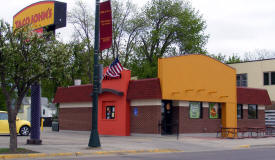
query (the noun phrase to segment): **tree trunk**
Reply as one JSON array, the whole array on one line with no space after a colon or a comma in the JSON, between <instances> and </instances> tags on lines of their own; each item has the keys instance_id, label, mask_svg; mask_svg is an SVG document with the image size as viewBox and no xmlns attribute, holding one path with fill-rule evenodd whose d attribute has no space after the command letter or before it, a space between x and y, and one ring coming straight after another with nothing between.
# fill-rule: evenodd
<instances>
[{"instance_id":1,"label":"tree trunk","mask_svg":"<svg viewBox=\"0 0 275 160\"><path fill-rule=\"evenodd\" d=\"M10 151L15 152L16 152L17 148L17 140L16 123L16 119L17 111L16 107L12 108L11 97L9 93L6 88L5 83L2 83L1 89L2 87L2 91L5 96L7 109L8 111L8 119L10 135L10 146L9 144ZM1 78L1 82L3 82L5 79L4 75L2 73ZM11 90L13 90L12 88Z\"/></svg>"},{"instance_id":2,"label":"tree trunk","mask_svg":"<svg viewBox=\"0 0 275 160\"><path fill-rule=\"evenodd\" d=\"M9 123L10 137L10 144L9 149L10 147L10 151L15 152L16 152L17 148L17 138L16 123L16 115L14 111L10 113L8 119Z\"/></svg>"}]
</instances>

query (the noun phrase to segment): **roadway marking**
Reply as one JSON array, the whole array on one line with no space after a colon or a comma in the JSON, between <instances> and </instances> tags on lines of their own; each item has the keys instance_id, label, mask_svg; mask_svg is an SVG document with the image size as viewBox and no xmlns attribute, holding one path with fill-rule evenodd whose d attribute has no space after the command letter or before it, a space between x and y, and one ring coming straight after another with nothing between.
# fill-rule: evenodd
<instances>
[{"instance_id":1,"label":"roadway marking","mask_svg":"<svg viewBox=\"0 0 275 160\"><path fill-rule=\"evenodd\" d=\"M122 154L130 154L149 153L168 153L181 152L185 152L181 150L167 149L151 149L149 150L127 150L109 151L104 151L86 152L78 152L60 153L42 153L24 154L10 154L0 155L0 158L1 160L19 158L35 158L47 157L51 157L70 156L76 156L93 155L103 155Z\"/></svg>"},{"instance_id":2,"label":"roadway marking","mask_svg":"<svg viewBox=\"0 0 275 160\"><path fill-rule=\"evenodd\" d=\"M238 149L251 148L251 145L240 145L238 146L232 148L234 149Z\"/></svg>"}]
</instances>

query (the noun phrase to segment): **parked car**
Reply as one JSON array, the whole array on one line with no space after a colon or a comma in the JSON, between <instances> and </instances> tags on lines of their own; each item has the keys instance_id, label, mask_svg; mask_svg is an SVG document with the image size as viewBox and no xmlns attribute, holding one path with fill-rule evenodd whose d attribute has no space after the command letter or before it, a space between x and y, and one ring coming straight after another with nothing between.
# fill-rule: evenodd
<instances>
[{"instance_id":1,"label":"parked car","mask_svg":"<svg viewBox=\"0 0 275 160\"><path fill-rule=\"evenodd\" d=\"M25 120L20 120L18 117L16 120L16 130L18 135L18 133L23 136L28 136L30 133L31 126L30 122ZM0 111L0 134L7 134L11 133L9 131L8 114L6 111Z\"/></svg>"}]
</instances>

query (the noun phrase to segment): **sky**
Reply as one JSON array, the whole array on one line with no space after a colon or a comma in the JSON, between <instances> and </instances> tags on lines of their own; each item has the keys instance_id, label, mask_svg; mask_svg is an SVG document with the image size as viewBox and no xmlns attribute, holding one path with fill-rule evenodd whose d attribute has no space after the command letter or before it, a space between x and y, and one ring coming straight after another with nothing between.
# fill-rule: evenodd
<instances>
[{"instance_id":1,"label":"sky","mask_svg":"<svg viewBox=\"0 0 275 160\"><path fill-rule=\"evenodd\" d=\"M211 54L216 54L221 53L231 57L234 54L243 57L244 53L263 49L275 52L275 46L274 42L275 36L275 0L190 0L193 8L201 14L206 23L207 27L205 33L209 35L208 43L206 45L207 51ZM25 7L40 0L0 0L4 2L0 9L0 18L12 24L13 15ZM57 30L64 41L69 40L72 32L72 27L67 23L67 27ZM72 9L76 0L58 0L67 3L68 10ZM142 6L148 0L133 0L138 6ZM95 0L82 0L93 8L95 4Z\"/></svg>"}]
</instances>

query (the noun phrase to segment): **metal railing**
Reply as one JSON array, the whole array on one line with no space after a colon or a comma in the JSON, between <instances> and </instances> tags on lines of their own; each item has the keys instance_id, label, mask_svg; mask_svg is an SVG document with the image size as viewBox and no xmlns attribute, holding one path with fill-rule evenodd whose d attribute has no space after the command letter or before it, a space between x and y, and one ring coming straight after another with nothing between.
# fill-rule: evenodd
<instances>
[{"instance_id":1,"label":"metal railing","mask_svg":"<svg viewBox=\"0 0 275 160\"><path fill-rule=\"evenodd\" d=\"M159 121L158 126L158 130L161 135L167 135L167 133L162 134L164 133L163 132L167 131L167 127L171 127L171 131L173 135L174 132L172 131L176 130L176 136L178 141L179 137L179 124L180 123L176 122L169 124L164 124L160 122L162 121Z\"/></svg>"}]
</instances>

